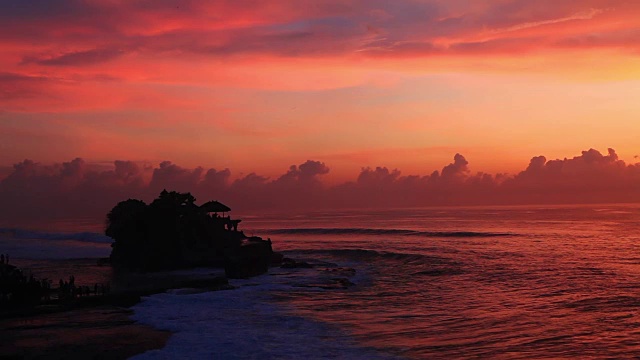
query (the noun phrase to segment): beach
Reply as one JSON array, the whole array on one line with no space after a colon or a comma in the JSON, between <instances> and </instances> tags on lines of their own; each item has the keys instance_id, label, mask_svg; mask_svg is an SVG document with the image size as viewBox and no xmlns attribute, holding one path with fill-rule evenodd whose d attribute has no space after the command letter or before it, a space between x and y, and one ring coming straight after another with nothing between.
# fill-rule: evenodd
<instances>
[{"instance_id":1,"label":"beach","mask_svg":"<svg viewBox=\"0 0 640 360\"><path fill-rule=\"evenodd\" d=\"M628 358L639 354L640 344L637 339L640 280L636 245L640 238L640 205L587 205L583 206L490 207L402 209L371 211L341 211L243 216L246 232L271 237L275 250L305 266L271 268L268 273L248 279L230 279L225 291L218 291L202 277L214 278L217 270L204 268L129 278L131 289L173 277L180 280L162 287L162 291L144 293L129 310L107 310L105 314L90 315L101 308L81 309L78 318L82 324L65 327L66 319L49 328L40 324L59 315L46 315L31 326L16 319L2 324L16 330L10 339L35 354L46 348L55 349L54 340L30 343L34 337L70 339L57 349L86 349L92 340L81 340L84 327L91 329L102 344L109 344L109 337L140 330L151 340L145 341L130 337L118 345L114 356L136 355L136 359L173 358L177 357L234 359L253 358L277 359L324 358L355 359L494 358L512 359L589 357L593 359ZM65 247L102 247L102 243L78 239L60 244ZM78 260L59 260L76 266ZM47 259L39 262L46 269ZM34 242L20 242L30 247Z\"/></svg>"},{"instance_id":2,"label":"beach","mask_svg":"<svg viewBox=\"0 0 640 360\"><path fill-rule=\"evenodd\" d=\"M482 359L640 359L640 1L410 0L380 1L227 1L0 0L0 277L0 358L293 360Z\"/></svg>"},{"instance_id":3,"label":"beach","mask_svg":"<svg viewBox=\"0 0 640 360\"><path fill-rule=\"evenodd\" d=\"M39 259L15 259L16 263L26 266L28 272L39 278L66 278L65 274L74 274L79 286L87 286L96 282L109 285L109 292L105 295L92 295L77 298L70 302L52 302L32 308L19 308L14 311L4 312L4 317L0 319L0 328L3 334L0 340L0 358L18 359L126 359L150 350L164 347L172 333L139 323L132 318L134 311L130 308L140 302L143 297L177 288L188 289L192 292L230 289L222 269L196 269L149 273L130 273L114 272L109 265L98 265L98 259L85 258L65 260L58 258L53 260Z\"/></svg>"},{"instance_id":4,"label":"beach","mask_svg":"<svg viewBox=\"0 0 640 360\"><path fill-rule=\"evenodd\" d=\"M152 349L163 348L172 333L166 331L156 330L149 326L137 324L131 317L132 311L128 309L114 306L98 306L53 313L0 320L0 326L3 335L0 341L0 358L11 359L125 359Z\"/></svg>"}]
</instances>

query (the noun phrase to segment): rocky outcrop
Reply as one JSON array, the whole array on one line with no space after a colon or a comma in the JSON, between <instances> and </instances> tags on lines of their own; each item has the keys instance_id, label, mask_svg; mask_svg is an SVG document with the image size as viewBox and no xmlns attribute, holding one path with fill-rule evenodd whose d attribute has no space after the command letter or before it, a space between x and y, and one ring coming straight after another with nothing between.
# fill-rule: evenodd
<instances>
[{"instance_id":1,"label":"rocky outcrop","mask_svg":"<svg viewBox=\"0 0 640 360\"><path fill-rule=\"evenodd\" d=\"M234 248L228 249L225 255L225 262L224 266L227 277L232 278L246 278L266 273L271 264L273 252L271 248L271 243L263 240L254 239L249 241L245 241L239 246Z\"/></svg>"},{"instance_id":2,"label":"rocky outcrop","mask_svg":"<svg viewBox=\"0 0 640 360\"><path fill-rule=\"evenodd\" d=\"M304 261L300 261L285 257L282 261L281 268L289 268L287 269L296 268L311 268L314 266Z\"/></svg>"},{"instance_id":3,"label":"rocky outcrop","mask_svg":"<svg viewBox=\"0 0 640 360\"><path fill-rule=\"evenodd\" d=\"M130 199L117 204L107 216L107 224L106 235L114 239L113 248L110 258L112 264L116 267L139 271L155 271L197 267L224 267L228 277L233 278L254 276L266 272L269 266L278 256L273 252L270 239L266 241L258 237L246 237L242 231L237 231L238 220L233 220L229 217L221 217L210 213L210 208L196 205L194 197L190 193L164 192L149 205L139 200ZM224 211L230 210L225 206Z\"/></svg>"}]
</instances>

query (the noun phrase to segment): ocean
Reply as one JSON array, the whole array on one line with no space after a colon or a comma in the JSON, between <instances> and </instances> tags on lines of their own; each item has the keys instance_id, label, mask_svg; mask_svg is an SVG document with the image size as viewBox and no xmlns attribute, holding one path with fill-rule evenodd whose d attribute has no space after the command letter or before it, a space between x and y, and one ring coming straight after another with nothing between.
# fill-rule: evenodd
<instances>
[{"instance_id":1,"label":"ocean","mask_svg":"<svg viewBox=\"0 0 640 360\"><path fill-rule=\"evenodd\" d=\"M587 205L583 206L531 206L329 211L292 214L241 214L240 228L246 234L271 238L276 251L314 266L296 269L272 268L268 274L245 280L231 280L234 290L199 292L180 289L147 297L133 308L135 321L174 333L165 348L138 355L136 359L208 358L225 359L299 359L303 358L372 359L511 359L578 358L582 359L637 358L640 354L640 205ZM109 256L109 239L99 234L101 226L71 221L44 229L0 229L0 252L12 254L11 262L32 269L34 274L54 279L75 269L77 283L107 280L110 269L97 266L92 258Z\"/></svg>"}]
</instances>

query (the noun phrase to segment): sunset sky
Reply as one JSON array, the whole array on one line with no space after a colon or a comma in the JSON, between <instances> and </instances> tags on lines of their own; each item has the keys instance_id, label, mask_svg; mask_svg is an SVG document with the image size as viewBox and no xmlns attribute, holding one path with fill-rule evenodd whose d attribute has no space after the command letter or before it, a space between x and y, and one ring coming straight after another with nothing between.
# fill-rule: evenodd
<instances>
[{"instance_id":1,"label":"sunset sky","mask_svg":"<svg viewBox=\"0 0 640 360\"><path fill-rule=\"evenodd\" d=\"M235 178L253 172L265 177L278 177L294 164L320 160L332 169L322 180L333 184L355 178L363 167L383 166L407 174L427 175L451 162L456 153L463 154L473 171L514 174L525 169L533 156L545 155L546 159L572 158L593 147L605 154L610 146L626 164L636 163L640 154L640 2L612 0L504 0L482 1L443 0L243 1L0 0L0 164L6 177L13 164L29 159L42 164L60 163L79 157L92 166L112 166L114 160L127 160L155 167L167 160L184 167L231 168Z\"/></svg>"}]
</instances>

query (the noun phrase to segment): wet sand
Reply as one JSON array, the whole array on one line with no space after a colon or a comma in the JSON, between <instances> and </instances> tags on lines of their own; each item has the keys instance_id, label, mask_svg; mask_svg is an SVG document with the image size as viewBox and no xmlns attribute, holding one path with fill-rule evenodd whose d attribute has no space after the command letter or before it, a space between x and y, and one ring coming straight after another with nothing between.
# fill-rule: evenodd
<instances>
[{"instance_id":1,"label":"wet sand","mask_svg":"<svg viewBox=\"0 0 640 360\"><path fill-rule=\"evenodd\" d=\"M0 359L125 359L150 350L164 347L171 333L136 324L129 317L131 310L107 305L97 307L78 309L56 313L0 320Z\"/></svg>"},{"instance_id":2,"label":"wet sand","mask_svg":"<svg viewBox=\"0 0 640 360\"><path fill-rule=\"evenodd\" d=\"M192 291L212 291L232 288L224 276L224 269L196 269L151 273L125 273L115 277L111 293L106 296L93 296L77 298L70 304L58 304L39 306L34 309L28 309L23 313L19 310L9 312L0 317L0 359L125 359L143 352L164 347L172 333L137 324L129 318L133 311L127 308L141 301L140 297L163 292L169 289L192 289Z\"/></svg>"}]
</instances>

